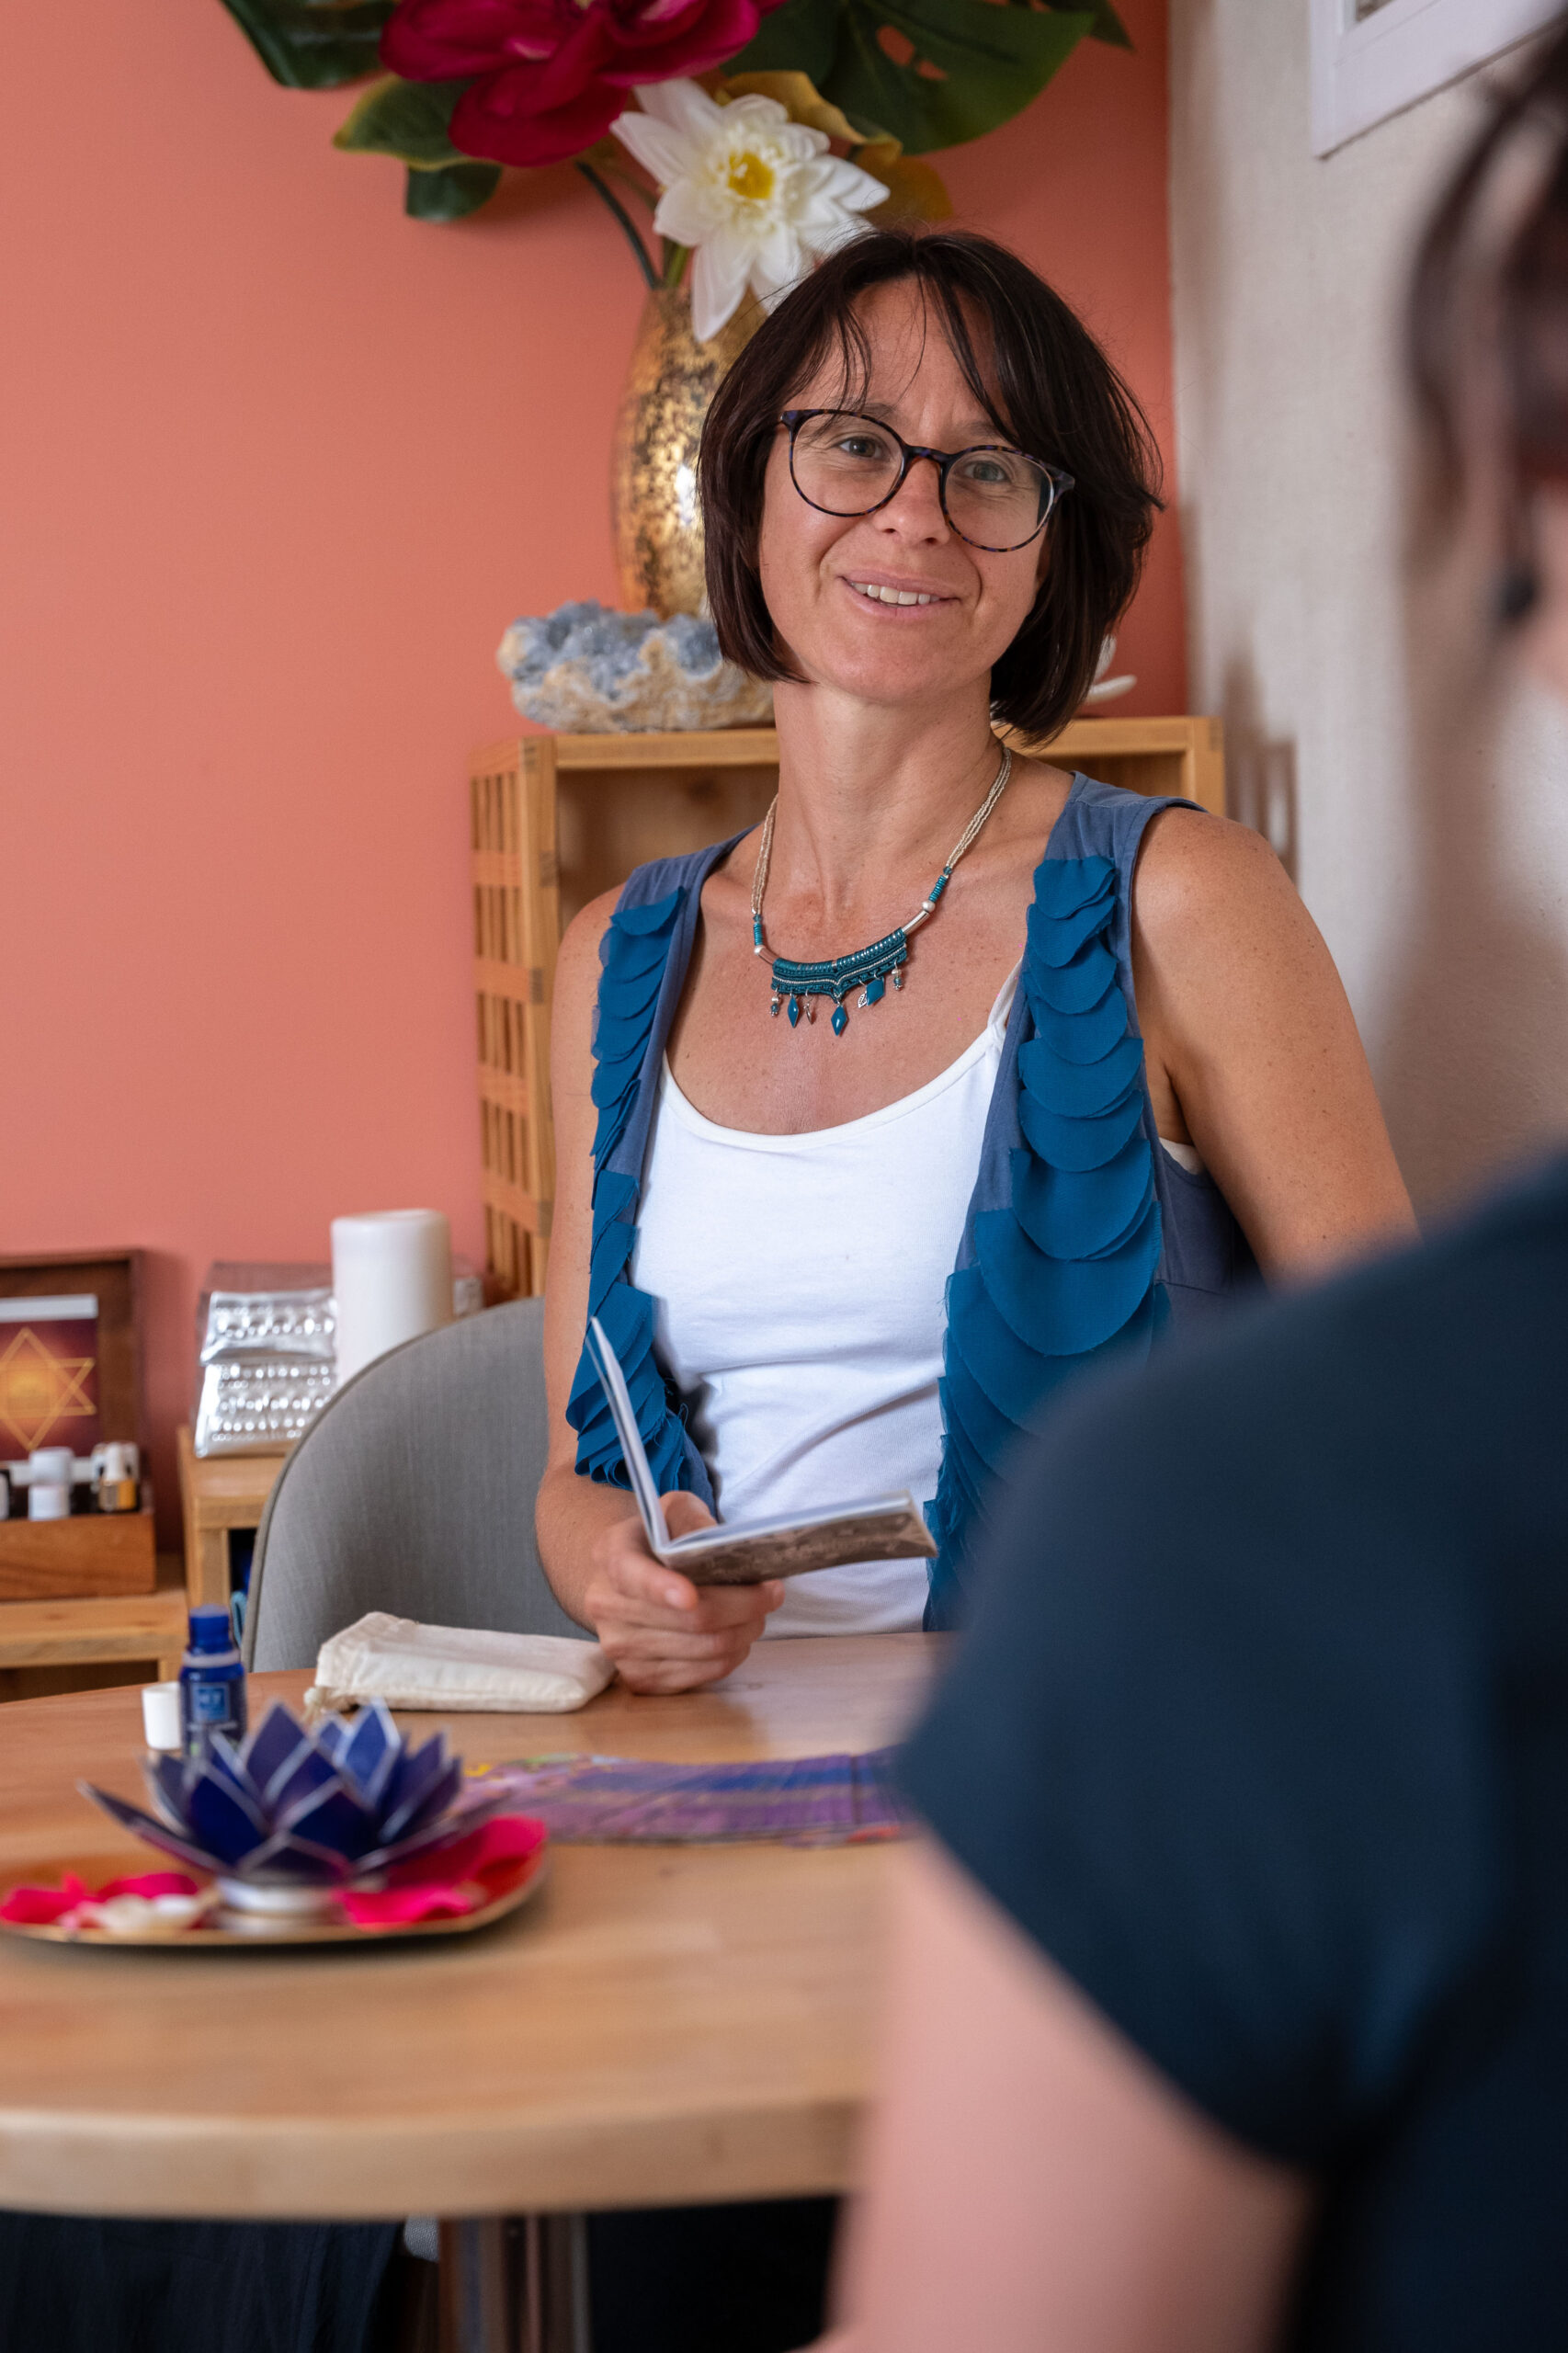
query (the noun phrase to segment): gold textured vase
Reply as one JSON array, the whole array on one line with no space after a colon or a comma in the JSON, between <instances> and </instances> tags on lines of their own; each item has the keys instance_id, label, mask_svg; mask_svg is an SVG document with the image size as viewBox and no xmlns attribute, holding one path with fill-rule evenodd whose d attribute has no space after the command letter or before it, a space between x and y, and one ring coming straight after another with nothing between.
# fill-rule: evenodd
<instances>
[{"instance_id":1,"label":"gold textured vase","mask_svg":"<svg viewBox=\"0 0 1568 2353\"><path fill-rule=\"evenodd\" d=\"M700 612L704 605L704 540L698 497L697 461L703 420L718 384L760 321L760 309L749 299L712 341L699 344L693 332L687 292L659 287L647 293L617 423L611 465L612 529L623 604L630 609L653 608L662 618Z\"/></svg>"}]
</instances>

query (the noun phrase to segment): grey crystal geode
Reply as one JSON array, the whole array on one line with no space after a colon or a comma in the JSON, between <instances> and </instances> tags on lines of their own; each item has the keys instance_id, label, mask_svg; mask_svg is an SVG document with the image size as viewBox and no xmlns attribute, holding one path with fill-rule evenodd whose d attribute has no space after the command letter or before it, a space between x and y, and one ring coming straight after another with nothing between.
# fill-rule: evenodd
<instances>
[{"instance_id":1,"label":"grey crystal geode","mask_svg":"<svg viewBox=\"0 0 1568 2353\"><path fill-rule=\"evenodd\" d=\"M712 621L682 614L662 622L651 609L629 615L585 599L562 605L549 616L518 618L508 629L496 654L497 665L511 682L513 699L520 713L560 733L708 730L743 723L769 724L772 718L771 688L722 658Z\"/></svg>"}]
</instances>

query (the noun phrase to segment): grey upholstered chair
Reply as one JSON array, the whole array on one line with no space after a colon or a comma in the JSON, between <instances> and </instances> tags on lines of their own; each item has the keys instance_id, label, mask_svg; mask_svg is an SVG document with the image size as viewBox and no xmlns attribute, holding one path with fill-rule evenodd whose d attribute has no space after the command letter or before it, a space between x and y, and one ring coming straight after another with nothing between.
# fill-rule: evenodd
<instances>
[{"instance_id":1,"label":"grey upholstered chair","mask_svg":"<svg viewBox=\"0 0 1568 2353\"><path fill-rule=\"evenodd\" d=\"M406 1344L367 1367L333 1399L285 1464L267 1506L255 1550L245 1632L246 1665L257 1669L311 1666L324 1640L370 1609L382 1609L426 1622L530 1633L584 1634L558 1604L540 1565L534 1540L534 1505L548 1450L540 1300L527 1300L494 1309Z\"/></svg>"}]
</instances>

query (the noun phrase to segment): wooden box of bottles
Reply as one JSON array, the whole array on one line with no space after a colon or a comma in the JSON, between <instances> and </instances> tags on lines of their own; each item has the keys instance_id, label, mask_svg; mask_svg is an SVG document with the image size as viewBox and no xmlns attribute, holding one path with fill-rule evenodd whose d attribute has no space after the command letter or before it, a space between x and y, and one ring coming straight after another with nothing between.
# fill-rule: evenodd
<instances>
[{"instance_id":1,"label":"wooden box of bottles","mask_svg":"<svg viewBox=\"0 0 1568 2353\"><path fill-rule=\"evenodd\" d=\"M74 1511L67 1519L35 1521L27 1518L27 1489L11 1489L11 1517L0 1521L0 1602L153 1592L157 1572L151 1483L146 1476L142 1372L142 1252L122 1250L0 1258L0 1462L24 1461L35 1446L65 1446L84 1457L98 1440L131 1440L142 1449L143 1472L136 1510L121 1512ZM62 1322L55 1312L76 1302L85 1312ZM70 1336L56 1347L52 1334Z\"/></svg>"}]
</instances>

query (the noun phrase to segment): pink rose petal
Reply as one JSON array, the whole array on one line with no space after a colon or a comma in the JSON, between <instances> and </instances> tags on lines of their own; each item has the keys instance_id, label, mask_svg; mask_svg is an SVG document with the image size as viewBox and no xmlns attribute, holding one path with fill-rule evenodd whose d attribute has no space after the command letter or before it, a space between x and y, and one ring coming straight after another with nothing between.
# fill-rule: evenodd
<instances>
[{"instance_id":1,"label":"pink rose petal","mask_svg":"<svg viewBox=\"0 0 1568 2353\"><path fill-rule=\"evenodd\" d=\"M624 87L699 74L730 60L746 46L777 0L402 0L381 34L381 59L391 71L413 81L470 79L451 116L450 138L467 154L525 167L562 161L581 153L608 130Z\"/></svg>"},{"instance_id":2,"label":"pink rose petal","mask_svg":"<svg viewBox=\"0 0 1568 2353\"><path fill-rule=\"evenodd\" d=\"M102 1902L125 1893L150 1898L165 1894L194 1895L199 1892L199 1883L185 1873L162 1871L114 1879L96 1890L89 1890L77 1875L67 1872L61 1889L22 1886L11 1889L0 1904L0 1918L21 1925L52 1925L84 1903Z\"/></svg>"},{"instance_id":3,"label":"pink rose petal","mask_svg":"<svg viewBox=\"0 0 1568 2353\"><path fill-rule=\"evenodd\" d=\"M345 1914L355 1925L367 1927L413 1924L427 1918L460 1916L492 1903L516 1886L547 1840L544 1823L522 1815L499 1815L471 1833L423 1853L388 1873L389 1884L382 1891L346 1892L341 1899Z\"/></svg>"}]
</instances>

